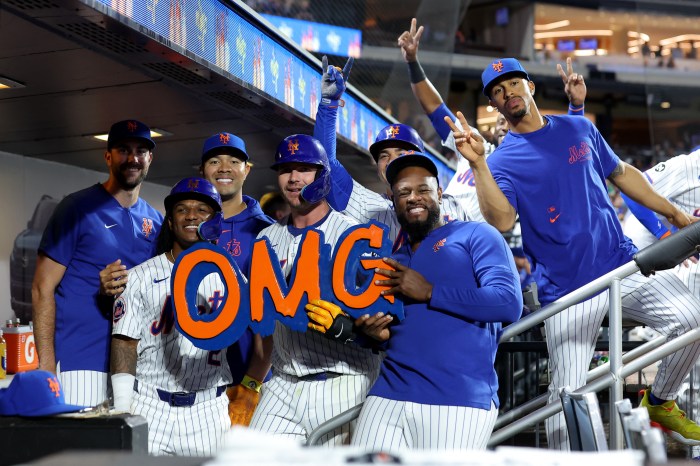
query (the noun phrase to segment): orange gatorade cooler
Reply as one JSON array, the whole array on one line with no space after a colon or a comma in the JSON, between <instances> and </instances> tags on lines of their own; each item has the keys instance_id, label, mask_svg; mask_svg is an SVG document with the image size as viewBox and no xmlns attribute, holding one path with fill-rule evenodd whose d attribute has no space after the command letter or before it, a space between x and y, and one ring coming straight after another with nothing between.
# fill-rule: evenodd
<instances>
[{"instance_id":1,"label":"orange gatorade cooler","mask_svg":"<svg viewBox=\"0 0 700 466\"><path fill-rule=\"evenodd\" d=\"M15 373L38 369L38 357L32 329L30 326L24 325L16 327L7 327L3 328L3 332L6 345L6 367L7 373Z\"/></svg>"}]
</instances>

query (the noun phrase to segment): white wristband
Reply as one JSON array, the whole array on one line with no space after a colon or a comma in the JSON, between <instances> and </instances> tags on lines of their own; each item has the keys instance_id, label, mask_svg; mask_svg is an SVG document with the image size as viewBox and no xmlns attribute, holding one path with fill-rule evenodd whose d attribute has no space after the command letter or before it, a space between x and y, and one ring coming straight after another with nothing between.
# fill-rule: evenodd
<instances>
[{"instance_id":1,"label":"white wristband","mask_svg":"<svg viewBox=\"0 0 700 466\"><path fill-rule=\"evenodd\" d=\"M114 407L116 411L129 412L134 389L135 376L127 373L118 373L112 375L111 378L114 401Z\"/></svg>"}]
</instances>

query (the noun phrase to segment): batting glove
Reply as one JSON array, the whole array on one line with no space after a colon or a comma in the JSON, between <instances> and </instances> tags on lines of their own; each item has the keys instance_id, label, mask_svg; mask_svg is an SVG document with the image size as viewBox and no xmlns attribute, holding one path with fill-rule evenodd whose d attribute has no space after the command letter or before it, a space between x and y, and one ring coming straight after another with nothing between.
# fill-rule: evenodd
<instances>
[{"instance_id":1,"label":"batting glove","mask_svg":"<svg viewBox=\"0 0 700 466\"><path fill-rule=\"evenodd\" d=\"M344 102L340 99L346 88L346 84L354 61L354 57L350 57L342 70L338 67L332 66L328 66L328 58L324 55L322 59L322 65L323 73L321 81L321 103L331 107L344 106Z\"/></svg>"},{"instance_id":2,"label":"batting glove","mask_svg":"<svg viewBox=\"0 0 700 466\"><path fill-rule=\"evenodd\" d=\"M231 422L231 426L236 425L249 426L260 397L260 387L263 383L254 379L246 375L241 384L227 388L226 393L229 399L228 412Z\"/></svg>"},{"instance_id":3,"label":"batting glove","mask_svg":"<svg viewBox=\"0 0 700 466\"><path fill-rule=\"evenodd\" d=\"M344 313L340 307L330 302L322 300L313 300L305 306L306 313L309 319L308 328L321 333L327 338L344 343L353 340L353 330L354 320Z\"/></svg>"}]
</instances>

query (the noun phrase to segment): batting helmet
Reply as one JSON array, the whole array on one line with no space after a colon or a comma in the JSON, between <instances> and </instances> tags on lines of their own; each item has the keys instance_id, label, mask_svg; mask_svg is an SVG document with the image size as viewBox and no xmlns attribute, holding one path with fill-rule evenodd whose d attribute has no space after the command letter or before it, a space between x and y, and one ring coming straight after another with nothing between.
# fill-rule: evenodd
<instances>
[{"instance_id":1,"label":"batting helmet","mask_svg":"<svg viewBox=\"0 0 700 466\"><path fill-rule=\"evenodd\" d=\"M375 162L378 160L379 154L385 147L395 147L420 152L424 152L424 147L423 142L416 130L409 126L401 124L392 124L381 129L377 135L374 143L368 148L374 158Z\"/></svg>"},{"instance_id":2,"label":"batting helmet","mask_svg":"<svg viewBox=\"0 0 700 466\"><path fill-rule=\"evenodd\" d=\"M316 139L310 136L302 134L296 134L287 137L281 141L277 148L275 156L275 162L272 164L271 168L276 170L279 166L289 163L302 163L314 165L321 167L321 170L317 172L315 180L303 188L301 192L301 197L307 202L312 204L320 201L326 197L330 190L331 185L330 174L330 168L326 152L322 144Z\"/></svg>"},{"instance_id":3,"label":"batting helmet","mask_svg":"<svg viewBox=\"0 0 700 466\"><path fill-rule=\"evenodd\" d=\"M215 241L219 238L222 228L222 209L221 198L215 187L205 179L194 177L183 179L173 186L169 195L165 198L164 203L167 214L171 214L173 207L178 201L192 199L199 200L208 204L215 210L215 215L210 219L200 224L198 228L199 235L203 240L210 241Z\"/></svg>"}]
</instances>

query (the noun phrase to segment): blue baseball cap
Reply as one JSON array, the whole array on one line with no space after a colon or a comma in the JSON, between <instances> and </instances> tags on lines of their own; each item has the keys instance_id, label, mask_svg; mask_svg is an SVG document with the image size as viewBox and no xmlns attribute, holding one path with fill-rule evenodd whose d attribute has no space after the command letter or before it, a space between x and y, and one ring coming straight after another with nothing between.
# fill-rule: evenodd
<instances>
[{"instance_id":1,"label":"blue baseball cap","mask_svg":"<svg viewBox=\"0 0 700 466\"><path fill-rule=\"evenodd\" d=\"M244 140L228 132L221 132L211 136L205 141L202 152L202 163L217 154L222 153L226 153L239 158L244 161L248 161L249 157L246 151ZM222 148L226 148L229 150L221 151L214 151Z\"/></svg>"},{"instance_id":2,"label":"blue baseball cap","mask_svg":"<svg viewBox=\"0 0 700 466\"><path fill-rule=\"evenodd\" d=\"M482 75L483 92L485 96L490 98L489 94L492 86L506 75L519 75L530 81L529 75L517 59L513 58L501 58L495 60L487 66Z\"/></svg>"},{"instance_id":3,"label":"blue baseball cap","mask_svg":"<svg viewBox=\"0 0 700 466\"><path fill-rule=\"evenodd\" d=\"M121 141L128 139L139 139L144 141L149 145L151 150L155 147L155 143L151 138L151 131L149 127L140 121L134 120L123 120L112 125L108 135L108 150Z\"/></svg>"},{"instance_id":4,"label":"blue baseball cap","mask_svg":"<svg viewBox=\"0 0 700 466\"><path fill-rule=\"evenodd\" d=\"M424 168L430 172L437 180L438 176L438 170L435 164L426 154L419 152L414 152L412 153L402 155L390 162L386 169L386 177L389 184L393 186L395 180L400 171L411 166L416 166Z\"/></svg>"},{"instance_id":5,"label":"blue baseball cap","mask_svg":"<svg viewBox=\"0 0 700 466\"><path fill-rule=\"evenodd\" d=\"M87 407L81 406L66 404L63 391L57 376L50 372L41 370L19 373L14 376L8 388L0 390L0 416L22 416L31 417L48 416L63 413L77 412Z\"/></svg>"}]
</instances>

